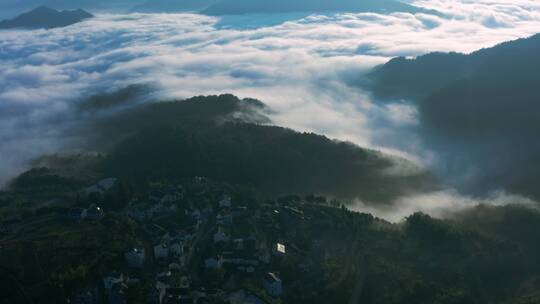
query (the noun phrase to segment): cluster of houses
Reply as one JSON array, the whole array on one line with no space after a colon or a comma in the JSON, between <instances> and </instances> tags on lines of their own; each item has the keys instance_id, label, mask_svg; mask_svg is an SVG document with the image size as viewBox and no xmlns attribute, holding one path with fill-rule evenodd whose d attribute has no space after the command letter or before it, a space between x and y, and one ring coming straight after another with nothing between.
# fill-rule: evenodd
<instances>
[{"instance_id":1,"label":"cluster of houses","mask_svg":"<svg viewBox=\"0 0 540 304\"><path fill-rule=\"evenodd\" d=\"M151 281L151 287L148 296L148 303L162 304L169 303L195 303L195 298L193 298L189 289L190 285L190 281L189 276L185 275L185 268L186 248L193 236L188 234L176 234L166 233L155 245L151 246L149 251L142 246L128 249L124 254L125 267L122 272L112 272L103 278L103 286L108 303L115 304L120 304L125 303L125 292L130 285L140 284L143 277L144 278Z\"/></svg>"},{"instance_id":2,"label":"cluster of houses","mask_svg":"<svg viewBox=\"0 0 540 304\"><path fill-rule=\"evenodd\" d=\"M144 199L134 200L124 209L124 214L139 223L143 233L139 245L126 249L123 255L124 264L103 277L100 289L106 302L112 304L122 304L127 302L126 293L132 285L144 284L147 295L146 303L158 304L195 303L214 303L217 298L220 303L275 303L283 296L283 284L276 266L287 254L285 242L266 237L262 240L258 239L258 233L254 228L254 221L263 226L268 225L270 230L274 229L274 222L267 219L277 214L261 214L261 210L256 210L234 204L230 196L222 194L219 198L209 195L207 179L201 178L185 188L181 185L161 187L150 192ZM221 287L211 286L202 279L206 274L215 271L223 273L223 278L238 277L248 278L258 286L258 292L224 281ZM69 210L73 220L97 220L104 216L99 207L94 205L87 209ZM172 229L162 227L158 224L179 215L179 209L184 216L182 228ZM99 303L90 300L95 296L94 290L78 294L79 300L72 303ZM300 216L299 211L291 210L292 216ZM188 190L190 198L185 198Z\"/></svg>"},{"instance_id":3,"label":"cluster of houses","mask_svg":"<svg viewBox=\"0 0 540 304\"><path fill-rule=\"evenodd\" d=\"M176 203L184 198L184 188L180 185L175 186L169 186L159 189L151 191L146 200L135 200L130 203L126 211L126 214L137 221L142 222L153 220L170 215L172 212L176 212L178 208Z\"/></svg>"},{"instance_id":4,"label":"cluster of houses","mask_svg":"<svg viewBox=\"0 0 540 304\"><path fill-rule=\"evenodd\" d=\"M77 222L86 221L99 221L104 218L105 214L103 209L97 204L93 203L90 207L86 208L74 208L68 209L64 211L65 217L69 220ZM86 197L90 197L97 194L100 198L117 183L117 178L105 178L86 188L78 194Z\"/></svg>"},{"instance_id":5,"label":"cluster of houses","mask_svg":"<svg viewBox=\"0 0 540 304\"><path fill-rule=\"evenodd\" d=\"M248 227L255 217L253 210L240 206L233 206L230 197L225 196L218 203L219 210L216 215L216 227L212 237L212 244L206 248L204 266L206 270L215 270L220 269L242 275L243 274L253 277L260 276L263 288L268 296L275 298L280 298L283 292L282 283L277 273L268 272L272 258L282 258L286 253L285 245L280 243L274 243L271 249L258 241L255 232L245 226L246 222ZM228 295L227 298L229 303L268 303L248 290L240 289ZM239 223L243 224L243 228L238 228Z\"/></svg>"},{"instance_id":6,"label":"cluster of houses","mask_svg":"<svg viewBox=\"0 0 540 304\"><path fill-rule=\"evenodd\" d=\"M112 178L106 178L101 180L90 186L85 189L84 188L83 194L88 196L96 194L98 194L102 195L109 190L116 184L118 178L114 178L110 177Z\"/></svg>"},{"instance_id":7,"label":"cluster of houses","mask_svg":"<svg viewBox=\"0 0 540 304\"><path fill-rule=\"evenodd\" d=\"M184 198L185 190L181 185L161 187L150 192L145 199L132 201L123 213L142 225L146 245L130 248L124 253L125 267L123 274L114 273L103 278L103 283L106 297L109 303L124 303L123 293L130 284L139 284L142 277L150 286L147 302L157 304L174 303L204 303L205 293L190 288L191 281L187 267L189 257L191 253L194 239L201 233L201 226L204 220L213 212L212 208L201 210L191 207L184 211L187 219L182 229L166 229L156 224L160 220L170 217L178 212L178 205Z\"/></svg>"},{"instance_id":8,"label":"cluster of houses","mask_svg":"<svg viewBox=\"0 0 540 304\"><path fill-rule=\"evenodd\" d=\"M78 222L85 220L92 221L97 221L102 220L105 214L102 208L94 204L93 204L88 208L72 208L66 211L66 217L70 220Z\"/></svg>"}]
</instances>

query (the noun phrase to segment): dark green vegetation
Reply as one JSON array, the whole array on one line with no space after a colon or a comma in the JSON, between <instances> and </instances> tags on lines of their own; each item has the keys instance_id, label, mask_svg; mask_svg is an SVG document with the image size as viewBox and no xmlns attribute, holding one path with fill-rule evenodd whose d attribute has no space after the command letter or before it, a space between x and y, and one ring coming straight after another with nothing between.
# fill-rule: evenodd
<instances>
[{"instance_id":1,"label":"dark green vegetation","mask_svg":"<svg viewBox=\"0 0 540 304\"><path fill-rule=\"evenodd\" d=\"M390 13L394 12L423 13L436 13L436 12L416 7L399 1L391 0L312 0L308 1L302 0L220 0L203 11L204 14L215 15L233 15L259 13L257 14L268 13L310 12L322 13L327 12L365 12Z\"/></svg>"},{"instance_id":2,"label":"dark green vegetation","mask_svg":"<svg viewBox=\"0 0 540 304\"><path fill-rule=\"evenodd\" d=\"M537 87L540 82L540 59L537 55L540 51L540 34L529 38L504 43L489 49L484 49L468 55L452 53L448 54L438 53L430 54L413 59L396 58L384 65L375 69L370 75L372 88L376 96L382 99L410 99L418 105L427 145L441 153L443 162L451 174L462 172L473 162L478 168L478 172L467 172L474 175L475 182L470 185L475 188L501 187L540 198L540 191L536 184L540 176L535 167L540 160L540 145L537 139L537 132L540 128L540 92Z\"/></svg>"},{"instance_id":3,"label":"dark green vegetation","mask_svg":"<svg viewBox=\"0 0 540 304\"><path fill-rule=\"evenodd\" d=\"M31 29L36 28L43 28L47 29L68 26L93 17L93 15L81 9L69 11L67 10L59 11L46 7L40 7L9 20L0 21L0 29L21 28L27 28Z\"/></svg>"},{"instance_id":4,"label":"dark green vegetation","mask_svg":"<svg viewBox=\"0 0 540 304\"><path fill-rule=\"evenodd\" d=\"M202 176L251 189L260 196L273 198L288 193L306 194L316 193L344 199L362 198L369 203L387 203L400 195L432 190L438 187L437 181L428 173L405 160L384 155L378 152L361 148L350 143L335 141L314 133L301 133L285 128L269 125L268 110L262 102L252 99L240 99L231 95L197 97L182 101L160 102L137 106L132 102L148 91L145 87L131 86L116 92L92 97L79 105L79 115L96 117L73 131L72 135L83 136L86 141L84 149L98 152L48 156L36 161L33 169L23 174L13 181L12 189L40 197L54 197L55 193L75 189L98 179L112 176L120 178L134 187L143 188L155 181L175 182L187 178Z\"/></svg>"},{"instance_id":5,"label":"dark green vegetation","mask_svg":"<svg viewBox=\"0 0 540 304\"><path fill-rule=\"evenodd\" d=\"M89 113L92 115L96 115L100 111L108 111L123 107L131 107L140 99L145 98L146 95L151 93L154 91L149 86L141 85L131 85L124 88L108 93L93 95L83 102L77 105L77 112L84 114L85 113Z\"/></svg>"},{"instance_id":6,"label":"dark green vegetation","mask_svg":"<svg viewBox=\"0 0 540 304\"><path fill-rule=\"evenodd\" d=\"M400 224L391 224L370 215L348 211L337 201L315 196L286 196L273 201L260 201L242 191L221 183L211 183L212 190L202 195L188 194L176 204L181 212L189 207L189 202L199 202L198 208L220 199L212 193L230 193L235 201L247 205L250 213L264 215L249 222L244 229L257 231L257 240L280 238L286 240L288 251L284 258L273 261L271 267L278 269L284 284L283 303L361 303L400 304L421 303L459 304L478 303L510 304L537 303L540 299L540 247L537 241L537 232L540 227L540 211L522 206L493 207L481 206L456 214L451 219L439 220L420 213L413 214ZM95 284L99 285L105 274L122 266L125 249L135 245L152 246L141 241L145 235L144 225L130 220L121 212L111 212L110 206L106 205L107 216L101 221L76 223L63 218L65 207L49 207L31 208L21 215L19 211L11 212L13 216L19 215L22 219L14 231L0 237L0 286L3 296L0 303L63 303L63 298ZM172 213L169 217L154 221L161 227L175 227L185 220L184 212ZM242 279L245 288L257 292L257 282L248 275ZM141 303L140 290L135 284L136 291L130 303ZM1 193L0 202L10 198L15 193ZM208 276L194 277L194 285L202 283L196 280L210 280ZM219 287L223 277L211 277ZM78 206L73 200L65 206ZM145 279L151 282L156 278L149 276ZM294 207L294 214L286 213Z\"/></svg>"},{"instance_id":7,"label":"dark green vegetation","mask_svg":"<svg viewBox=\"0 0 540 304\"><path fill-rule=\"evenodd\" d=\"M145 246L150 253L154 241L147 234L157 226L172 229L187 223L185 210L217 205L224 192L229 194L236 206L246 206L247 220L234 220L234 229L255 234L259 242L271 243L282 239L287 245L287 255L267 266L279 271L284 287L282 303L479 303L513 304L536 303L540 300L540 247L537 243L537 232L540 227L540 212L536 209L519 206L496 207L480 206L457 214L446 220L438 220L423 214L413 214L402 223L391 224L370 215L348 211L341 201L313 195L277 197L284 193L319 193L345 197L354 195L376 201L384 200L421 185L430 185L430 178L424 173L406 177L391 175L396 161L375 152L313 134L306 134L268 125L268 110L260 101L224 95L194 98L183 101L155 103L118 111L95 120L82 130L93 134L88 143L92 147L104 147L103 154L56 155L37 160L34 169L25 173L14 181L9 192L0 193L0 218L5 219L15 218L18 222L0 235L0 285L3 296L0 303L56 303L87 288L101 288L101 280L106 273L124 267L123 253L133 246ZM175 203L176 209L142 223L128 218L134 200L142 208L152 208L157 202L144 199L155 187L184 184L186 193ZM135 97L138 89L132 87L117 93L89 99L83 113L98 113L103 109L118 109L119 105L108 101ZM204 262L194 257L186 270L196 284L207 285L207 279L226 290L224 272L205 272L199 269ZM95 221L73 221L66 216L73 207L87 208L92 203L99 203L105 211L105 218ZM101 195L85 195L81 190L102 178L116 176L120 181ZM257 294L263 293L255 277L237 275L237 284ZM128 288L130 303L140 303L147 290L136 286ZM212 231L203 228L196 239L211 239ZM142 279L151 286L156 278L151 271ZM195 175L209 177L217 182L195 179Z\"/></svg>"},{"instance_id":8,"label":"dark green vegetation","mask_svg":"<svg viewBox=\"0 0 540 304\"><path fill-rule=\"evenodd\" d=\"M300 133L284 128L261 124L269 121L263 112L267 110L259 101L247 99L241 100L231 95L221 96L197 97L184 101L156 103L140 107L100 120L90 130L97 136L94 140L102 146L112 146L103 165L103 176L114 176L142 183L161 179L171 181L194 176L203 176L252 188L258 193L273 197L290 193L318 193L345 198L360 197L369 201L376 202L389 200L408 191L420 191L435 186L429 174L420 170L409 175L401 176L391 173L394 167L399 167L404 161L390 158L374 151L363 149L349 143L338 142L316 134Z\"/></svg>"},{"instance_id":9,"label":"dark green vegetation","mask_svg":"<svg viewBox=\"0 0 540 304\"><path fill-rule=\"evenodd\" d=\"M390 225L365 215L337 209L313 208L309 213L315 224L307 229L306 239L315 238L323 239L321 249L331 253L330 258L322 259L320 265L326 271L319 273L307 273L302 275L312 278L311 282L296 289L290 303L439 303L536 303L540 300L538 292L539 284L539 270L538 247L534 240L540 224L540 215L537 211L519 207L491 207L481 206L458 216L452 220L438 220L421 213L411 215L402 225Z\"/></svg>"},{"instance_id":10,"label":"dark green vegetation","mask_svg":"<svg viewBox=\"0 0 540 304\"><path fill-rule=\"evenodd\" d=\"M121 253L132 244L136 236L136 224L128 218L111 216L105 221L76 223L68 221L62 217L61 211L53 209L41 208L34 212L27 212L15 231L6 236L2 236L0 256L0 291L2 295L0 303L4 304L19 303L65 303L65 299L74 291L84 287L85 282L89 280L101 280L100 275L107 273L121 260Z\"/></svg>"},{"instance_id":11,"label":"dark green vegetation","mask_svg":"<svg viewBox=\"0 0 540 304\"><path fill-rule=\"evenodd\" d=\"M100 175L99 168L104 159L104 156L96 153L75 153L77 154L54 155L41 157L33 162L34 168L18 176L11 184L10 190L21 191L25 193L44 197L49 196L53 197L57 193L62 193L68 191L75 191L97 179Z\"/></svg>"},{"instance_id":12,"label":"dark green vegetation","mask_svg":"<svg viewBox=\"0 0 540 304\"><path fill-rule=\"evenodd\" d=\"M468 82L471 90L477 90L486 89L486 87L476 87L479 83L492 84L492 89L509 90L505 87L499 89L493 84L500 83L531 85L535 75L533 71L537 68L540 61L536 55L540 47L540 34L527 38L506 42L490 48L479 50L470 54L452 53L432 53L412 59L408 59L401 57L394 58L387 63L374 69L369 76L372 81L371 87L376 96L386 99L409 98L419 101L428 97L438 91L447 90L451 87L457 87L459 83ZM511 76L520 76L516 78Z\"/></svg>"}]
</instances>

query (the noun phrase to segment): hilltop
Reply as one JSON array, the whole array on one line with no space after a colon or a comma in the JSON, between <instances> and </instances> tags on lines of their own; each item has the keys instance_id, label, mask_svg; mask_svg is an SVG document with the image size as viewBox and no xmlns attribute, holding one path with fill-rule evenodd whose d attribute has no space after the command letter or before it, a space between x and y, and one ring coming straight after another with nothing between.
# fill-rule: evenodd
<instances>
[{"instance_id":1,"label":"hilltop","mask_svg":"<svg viewBox=\"0 0 540 304\"><path fill-rule=\"evenodd\" d=\"M152 103L120 111L96 120L78 132L82 133L88 143L88 149L99 150L104 156L100 163L99 170L103 176L114 176L139 185L146 185L154 181L174 181L197 176L201 176L251 189L262 197L276 197L284 194L295 193L303 195L314 193L347 199L361 198L369 202L387 202L398 196L411 191L421 191L434 188L436 183L428 173L405 160L392 157L345 142L336 141L314 133L303 133L271 125L267 114L269 110L262 102L251 99L240 99L232 95L194 97L186 100ZM32 184L27 178L35 175L26 175L26 184ZM84 103L80 109L90 109ZM95 103L96 98L91 98L88 102Z\"/></svg>"}]
</instances>

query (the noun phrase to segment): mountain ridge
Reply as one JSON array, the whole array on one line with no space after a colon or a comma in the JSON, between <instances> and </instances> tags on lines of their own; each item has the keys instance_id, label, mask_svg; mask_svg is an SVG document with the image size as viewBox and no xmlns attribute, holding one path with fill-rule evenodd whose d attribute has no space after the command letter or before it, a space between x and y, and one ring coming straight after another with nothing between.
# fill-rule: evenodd
<instances>
[{"instance_id":1,"label":"mountain ridge","mask_svg":"<svg viewBox=\"0 0 540 304\"><path fill-rule=\"evenodd\" d=\"M93 15L81 9L71 10L65 10L59 11L45 6L41 6L22 14L12 19L0 21L0 29L29 28L29 29L42 28L48 29L68 26L93 17Z\"/></svg>"},{"instance_id":2,"label":"mountain ridge","mask_svg":"<svg viewBox=\"0 0 540 304\"><path fill-rule=\"evenodd\" d=\"M83 151L95 151L104 156L97 167L103 177L112 176L143 185L156 180L166 180L173 181L200 176L252 189L262 196L274 197L293 193L305 195L315 193L350 199L361 198L367 203L389 203L400 194L435 190L437 182L430 173L416 166L417 170L410 170L411 166L395 174L396 170L410 164L404 160L391 157L376 151L362 148L350 143L337 141L312 133L302 133L289 129L272 125L267 115L270 110L260 101L253 99L240 99L230 94L216 96L197 96L189 99L147 103L94 119L82 128L72 131L71 136L78 136L87 141ZM94 104L95 97L89 100Z\"/></svg>"},{"instance_id":3,"label":"mountain ridge","mask_svg":"<svg viewBox=\"0 0 540 304\"><path fill-rule=\"evenodd\" d=\"M540 44L540 33L529 37L503 42L489 48L483 48L468 54L453 52L448 53L440 52L433 52L411 59L403 57L395 57L388 62L373 69L368 76L370 83L366 84L374 93L378 97L385 99L406 98L419 99L424 98L432 92L462 78L471 76L476 70L500 64L499 58L513 56L520 61L530 57ZM415 79L408 78L407 73L415 73Z\"/></svg>"},{"instance_id":4,"label":"mountain ridge","mask_svg":"<svg viewBox=\"0 0 540 304\"><path fill-rule=\"evenodd\" d=\"M538 89L540 62L540 34L529 37L507 42L469 54L447 53L433 53L413 59L396 58L384 65L376 68L370 73L367 87L372 89L374 96L382 102L403 99L417 106L421 123L421 135L427 147L437 152L441 158L441 170L449 176L471 175L458 182L467 189L496 190L503 189L540 199L540 192L534 183L540 176L533 168L540 160L540 145L536 138L536 130L540 129L540 93Z\"/></svg>"},{"instance_id":5,"label":"mountain ridge","mask_svg":"<svg viewBox=\"0 0 540 304\"><path fill-rule=\"evenodd\" d=\"M271 1L265 0L260 1L238 0L221 0L202 11L203 14L212 15L232 15L256 13L275 13L298 12L311 12L315 13L328 12L341 12L345 11L352 12L379 12L390 13L394 12L423 13L438 13L435 11L421 8L401 2L392 0L381 0L377 1L371 0L356 1L346 0L337 0L333 1L317 0L308 1L296 0L275 0Z\"/></svg>"}]
</instances>

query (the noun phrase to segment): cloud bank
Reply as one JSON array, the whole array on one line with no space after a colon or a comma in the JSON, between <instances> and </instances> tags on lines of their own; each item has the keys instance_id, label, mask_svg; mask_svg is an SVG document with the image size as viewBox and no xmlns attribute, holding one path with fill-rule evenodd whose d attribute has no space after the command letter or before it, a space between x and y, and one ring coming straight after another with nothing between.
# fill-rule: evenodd
<instances>
[{"instance_id":1,"label":"cloud bank","mask_svg":"<svg viewBox=\"0 0 540 304\"><path fill-rule=\"evenodd\" d=\"M455 216L460 212L482 205L497 206L503 206L512 204L519 205L531 208L538 208L539 204L535 201L522 196L508 193L501 191L496 191L491 193L485 197L479 198L463 195L454 190L446 190L437 192L401 197L388 206L375 206L359 201L354 202L349 208L356 211L368 213L393 223L399 223L415 212L421 212L437 218L449 218Z\"/></svg>"},{"instance_id":2,"label":"cloud bank","mask_svg":"<svg viewBox=\"0 0 540 304\"><path fill-rule=\"evenodd\" d=\"M30 160L41 155L78 147L81 138L67 136L69 130L80 122L81 117L74 114L75 105L91 95L112 91L137 83L151 84L158 89L158 98L183 98L195 95L228 93L261 99L276 111L272 118L275 123L302 131L311 131L429 163L430 152L422 149L415 134L417 123L415 109L398 103L384 106L375 105L366 93L352 86L364 72L394 56L414 56L432 51L457 51L468 52L508 40L531 35L540 28L540 5L536 1L516 0L512 1L492 0L471 1L463 0L416 1L415 4L443 12L445 17L422 14L361 14L313 15L271 26L243 28L237 24L248 23L250 16L243 16L241 22L229 27L219 18L190 14L149 14L105 15L68 27L51 30L15 31L0 31L0 179L3 184L27 166Z\"/></svg>"}]
</instances>

